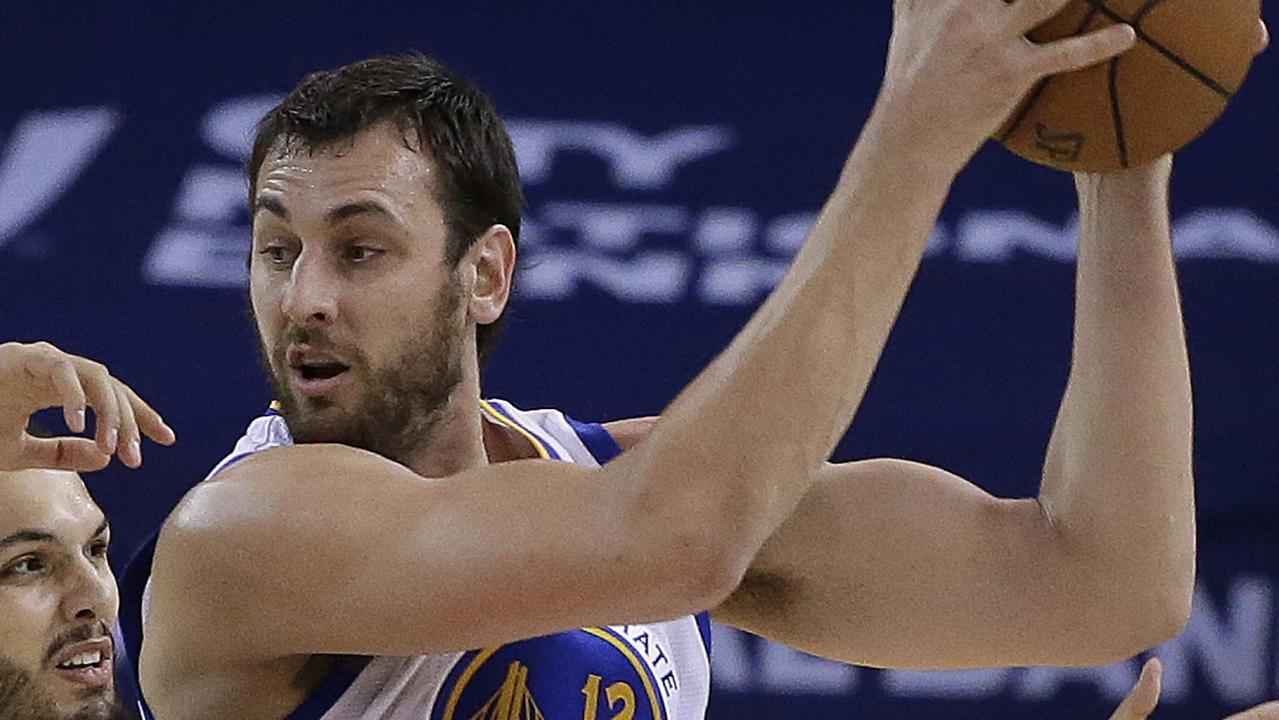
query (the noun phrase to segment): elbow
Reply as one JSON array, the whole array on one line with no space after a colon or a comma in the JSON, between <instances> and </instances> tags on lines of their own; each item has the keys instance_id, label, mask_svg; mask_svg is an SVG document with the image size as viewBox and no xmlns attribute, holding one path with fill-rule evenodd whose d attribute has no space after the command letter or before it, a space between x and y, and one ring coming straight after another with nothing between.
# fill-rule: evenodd
<instances>
[{"instance_id":1,"label":"elbow","mask_svg":"<svg viewBox=\"0 0 1279 720\"><path fill-rule=\"evenodd\" d=\"M1103 665L1121 661L1147 651L1172 639L1184 631L1190 619L1193 599L1193 581L1184 589L1171 584L1148 593L1134 591L1114 597L1110 602L1096 604L1095 620L1089 624L1095 631L1091 645L1093 652L1090 657L1080 658L1086 665Z\"/></svg>"},{"instance_id":2,"label":"elbow","mask_svg":"<svg viewBox=\"0 0 1279 720\"><path fill-rule=\"evenodd\" d=\"M687 497L662 503L659 508L635 512L629 525L634 529L632 537L645 538L637 549L635 562L650 569L651 588L660 589L662 606L678 615L701 612L717 607L737 589L759 549L760 542L754 539L753 525L737 509L706 502L706 498Z\"/></svg>"},{"instance_id":3,"label":"elbow","mask_svg":"<svg viewBox=\"0 0 1279 720\"><path fill-rule=\"evenodd\" d=\"M1140 631L1132 640L1137 647L1133 654L1147 650L1170 640L1183 632L1188 624L1191 616L1193 604L1193 579L1183 587L1171 585L1143 600L1140 607L1133 607L1129 613L1136 617L1145 619L1136 625Z\"/></svg>"}]
</instances>

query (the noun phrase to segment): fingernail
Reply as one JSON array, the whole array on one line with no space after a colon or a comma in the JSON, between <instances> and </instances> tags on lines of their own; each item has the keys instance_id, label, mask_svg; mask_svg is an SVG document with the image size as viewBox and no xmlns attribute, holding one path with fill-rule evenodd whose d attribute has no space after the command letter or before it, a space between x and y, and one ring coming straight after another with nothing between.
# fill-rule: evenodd
<instances>
[{"instance_id":1,"label":"fingernail","mask_svg":"<svg viewBox=\"0 0 1279 720\"><path fill-rule=\"evenodd\" d=\"M86 411L83 409L78 409L74 415L74 420L77 426L72 429L76 432L83 432L86 425Z\"/></svg>"},{"instance_id":2,"label":"fingernail","mask_svg":"<svg viewBox=\"0 0 1279 720\"><path fill-rule=\"evenodd\" d=\"M142 457L139 440L135 438L130 441L129 446L129 452L135 465L140 465L142 461Z\"/></svg>"},{"instance_id":3,"label":"fingernail","mask_svg":"<svg viewBox=\"0 0 1279 720\"><path fill-rule=\"evenodd\" d=\"M114 448L118 446L118 430L115 428L110 428L107 433L106 438L106 443L109 447Z\"/></svg>"}]
</instances>

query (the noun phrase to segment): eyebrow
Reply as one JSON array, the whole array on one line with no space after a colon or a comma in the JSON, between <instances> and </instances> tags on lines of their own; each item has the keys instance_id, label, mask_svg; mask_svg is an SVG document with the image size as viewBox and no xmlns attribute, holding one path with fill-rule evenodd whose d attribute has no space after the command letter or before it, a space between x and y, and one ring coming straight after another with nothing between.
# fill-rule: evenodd
<instances>
[{"instance_id":1,"label":"eyebrow","mask_svg":"<svg viewBox=\"0 0 1279 720\"><path fill-rule=\"evenodd\" d=\"M256 199L254 205L254 214L265 210L286 220L290 219L287 208L277 199L272 197L259 195Z\"/></svg>"},{"instance_id":2,"label":"eyebrow","mask_svg":"<svg viewBox=\"0 0 1279 720\"><path fill-rule=\"evenodd\" d=\"M0 539L0 550L16 544L35 542L59 542L58 536L45 530L23 529L12 533ZM104 518L91 537L98 537L108 530L109 522Z\"/></svg>"},{"instance_id":3,"label":"eyebrow","mask_svg":"<svg viewBox=\"0 0 1279 720\"><path fill-rule=\"evenodd\" d=\"M324 219L326 223L331 225L364 215L379 216L393 221L397 220L394 214L384 206L376 201L368 200L343 204L326 212ZM278 198L267 196L260 196L255 200L254 212L267 211L285 220L289 220L289 211Z\"/></svg>"},{"instance_id":4,"label":"eyebrow","mask_svg":"<svg viewBox=\"0 0 1279 720\"><path fill-rule=\"evenodd\" d=\"M374 201L366 200L341 205L327 212L325 218L327 223L334 224L363 215L372 215L379 216L392 220L397 219L386 207Z\"/></svg>"}]
</instances>

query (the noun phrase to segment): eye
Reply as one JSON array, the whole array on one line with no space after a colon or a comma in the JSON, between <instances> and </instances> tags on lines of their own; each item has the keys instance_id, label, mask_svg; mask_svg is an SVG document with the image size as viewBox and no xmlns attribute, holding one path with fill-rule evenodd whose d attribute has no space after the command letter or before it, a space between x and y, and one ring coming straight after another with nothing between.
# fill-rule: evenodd
<instances>
[{"instance_id":1,"label":"eye","mask_svg":"<svg viewBox=\"0 0 1279 720\"><path fill-rule=\"evenodd\" d=\"M89 556L96 559L104 558L107 556L109 548L109 541L102 539L104 540L96 540L89 545L88 552Z\"/></svg>"},{"instance_id":2,"label":"eye","mask_svg":"<svg viewBox=\"0 0 1279 720\"><path fill-rule=\"evenodd\" d=\"M0 573L0 578L23 578L39 574L48 568L43 560L35 556L26 556L17 560L4 568Z\"/></svg>"},{"instance_id":3,"label":"eye","mask_svg":"<svg viewBox=\"0 0 1279 720\"><path fill-rule=\"evenodd\" d=\"M259 256L263 257L269 264L277 266L286 266L292 263L296 255L296 251L292 245L282 240L271 240L257 251Z\"/></svg>"},{"instance_id":4,"label":"eye","mask_svg":"<svg viewBox=\"0 0 1279 720\"><path fill-rule=\"evenodd\" d=\"M352 262L359 263L365 262L380 254L382 250L367 245L355 244L346 247L343 254L345 259Z\"/></svg>"}]
</instances>

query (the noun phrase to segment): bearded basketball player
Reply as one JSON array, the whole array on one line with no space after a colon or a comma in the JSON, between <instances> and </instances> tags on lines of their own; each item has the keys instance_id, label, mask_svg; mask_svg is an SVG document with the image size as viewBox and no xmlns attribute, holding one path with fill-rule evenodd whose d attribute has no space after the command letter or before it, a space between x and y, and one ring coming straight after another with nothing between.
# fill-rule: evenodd
<instances>
[{"instance_id":1,"label":"bearded basketball player","mask_svg":"<svg viewBox=\"0 0 1279 720\"><path fill-rule=\"evenodd\" d=\"M818 655L867 665L916 668L1105 663L1129 656L1175 634L1188 617L1195 573L1190 384L1166 210L1170 160L1116 175L1079 177L1081 232L1073 363L1036 498L1004 501L941 469L890 458L833 466L826 461L860 403L949 188L970 157L1041 76L1100 63L1133 45L1133 30L1123 25L1041 46L1023 35L1064 7L1066 0L899 0L882 94L814 228L786 277L729 347L636 439L562 416L481 399L480 370L510 297L522 197L509 140L487 98L435 62L418 56L374 59L309 76L261 123L250 165L253 230L249 296L279 408L253 422L233 453L183 499L125 584L138 603L125 639L141 649L139 681L159 720L210 718L700 720L708 704L708 616Z\"/></svg>"}]
</instances>

